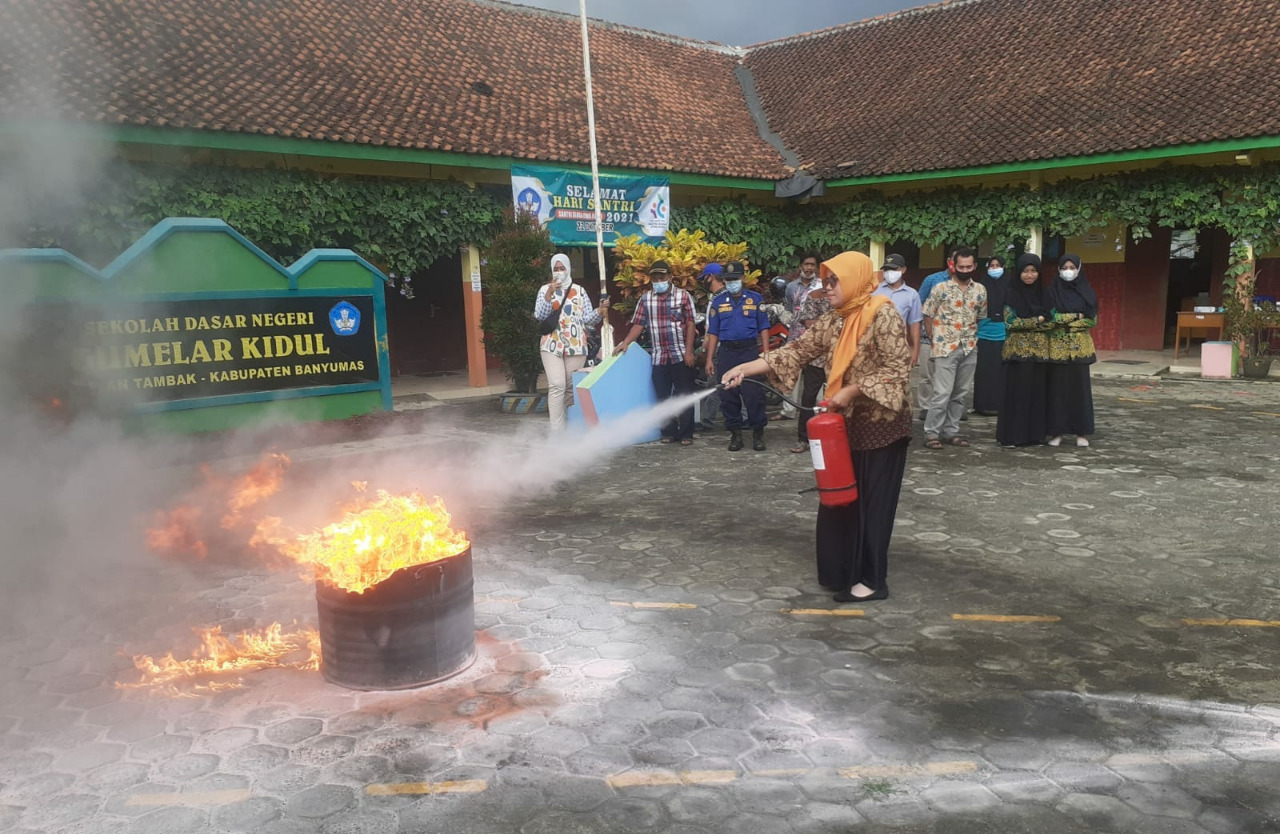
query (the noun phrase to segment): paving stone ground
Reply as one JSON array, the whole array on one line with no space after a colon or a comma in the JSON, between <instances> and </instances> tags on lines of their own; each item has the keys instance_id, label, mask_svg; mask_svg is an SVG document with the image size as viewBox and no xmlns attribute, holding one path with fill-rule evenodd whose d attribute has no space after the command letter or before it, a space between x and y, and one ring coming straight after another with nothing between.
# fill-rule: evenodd
<instances>
[{"instance_id":1,"label":"paving stone ground","mask_svg":"<svg viewBox=\"0 0 1280 834\"><path fill-rule=\"evenodd\" d=\"M191 567L139 558L131 590L67 616L0 634L0 830L20 834L260 832L264 834L694 832L1158 832L1223 834L1280 831L1280 586L1275 515L1280 496L1280 385L1236 383L1095 382L1099 429L1092 448L1002 450L993 443L994 420L970 419L971 449L911 450L890 563L891 598L847 617L816 584L811 551L815 508L807 456L789 454L794 423L770 423L768 452L729 454L716 434L687 449L656 444L626 449L559 487L524 500L451 507L474 541L479 658L464 674L427 689L387 693L345 691L313 673L279 668L245 675L241 689L184 697L115 687L136 677L127 654L190 650L192 628L219 624L229 630L316 619L312 589L293 572L213 560ZM433 408L424 435L297 453L289 478L300 489L332 474L436 478L483 443L539 420L498 415L488 402Z\"/></svg>"}]
</instances>

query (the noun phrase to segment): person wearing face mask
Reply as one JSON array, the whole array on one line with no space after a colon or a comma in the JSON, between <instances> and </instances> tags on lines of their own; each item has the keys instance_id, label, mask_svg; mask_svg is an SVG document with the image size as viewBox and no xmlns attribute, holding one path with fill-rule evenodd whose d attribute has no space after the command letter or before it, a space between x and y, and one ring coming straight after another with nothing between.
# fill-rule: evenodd
<instances>
[{"instance_id":1,"label":"person wearing face mask","mask_svg":"<svg viewBox=\"0 0 1280 834\"><path fill-rule=\"evenodd\" d=\"M1053 329L1049 332L1048 407L1047 428L1050 446L1059 446L1063 434L1075 434L1077 446L1087 447L1095 426L1089 366L1096 361L1095 347L1090 332L1097 323L1098 299L1083 271L1080 257L1068 253L1060 260L1058 274L1047 292Z\"/></svg>"},{"instance_id":2,"label":"person wearing face mask","mask_svg":"<svg viewBox=\"0 0 1280 834\"><path fill-rule=\"evenodd\" d=\"M818 269L819 257L816 253L804 253L800 261L799 272L795 278L787 283L783 297L783 304L790 317L788 325L788 340L798 339L802 335L805 328L804 323L798 319L800 309L809 294L821 290L822 282ZM784 400L779 414L774 416L772 420L789 420L797 417L797 408ZM790 400L800 400L803 396L804 378L796 382L796 388L792 390ZM803 422L803 413L799 416ZM807 451L807 440L804 447Z\"/></svg>"},{"instance_id":3,"label":"person wearing face mask","mask_svg":"<svg viewBox=\"0 0 1280 834\"><path fill-rule=\"evenodd\" d=\"M926 449L940 449L945 444L968 447L970 442L959 434L959 425L972 384L977 362L977 330L979 321L987 317L987 296L985 288L974 280L977 274L976 251L969 247L960 247L955 252L950 279L933 290L923 307L924 327L932 342L933 391L924 428Z\"/></svg>"},{"instance_id":4,"label":"person wearing face mask","mask_svg":"<svg viewBox=\"0 0 1280 834\"><path fill-rule=\"evenodd\" d=\"M704 327L709 326L712 300L726 288L722 274L723 266L715 261L705 265L699 279L705 284L708 295L707 306L703 319ZM707 431L716 431L720 397L712 396L702 400L700 405L701 417L701 428ZM706 352L705 336L702 348L704 365L709 369L712 365L713 356ZM707 380L714 383L709 370Z\"/></svg>"},{"instance_id":5,"label":"person wearing face mask","mask_svg":"<svg viewBox=\"0 0 1280 834\"><path fill-rule=\"evenodd\" d=\"M923 318L922 305L919 293L905 283L906 267L905 258L899 254L889 254L881 268L882 280L875 293L889 298L902 317L907 327L908 339L912 348L911 359L913 368L917 363L920 355L922 322Z\"/></svg>"},{"instance_id":6,"label":"person wearing face mask","mask_svg":"<svg viewBox=\"0 0 1280 834\"><path fill-rule=\"evenodd\" d=\"M832 598L839 602L865 602L889 597L887 581L888 553L904 473L912 426L909 391L910 351L905 324L889 299L874 294L877 283L873 261L861 252L845 252L821 264L828 300L834 309L815 321L798 341L791 341L768 356L731 369L721 379L726 386L738 386L744 377L766 374L784 386L793 381L807 364L823 358L828 366L827 395L833 410L844 415L858 493L857 500L845 506L818 506L816 535L818 580L827 589L840 591Z\"/></svg>"},{"instance_id":7,"label":"person wearing face mask","mask_svg":"<svg viewBox=\"0 0 1280 834\"><path fill-rule=\"evenodd\" d=\"M1005 293L1003 315L1008 333L1002 347L1004 370L1003 394L996 427L997 442L1004 447L1018 447L1040 445L1045 441L1048 395L1047 379L1049 352L1049 332L1054 328L1049 319L1049 308L1041 282L1041 258L1030 252L1019 257Z\"/></svg>"},{"instance_id":8,"label":"person wearing face mask","mask_svg":"<svg viewBox=\"0 0 1280 834\"><path fill-rule=\"evenodd\" d=\"M614 355L621 355L648 328L651 345L652 381L656 398L660 402L673 397L692 393L694 388L694 344L696 332L693 296L685 290L672 286L670 264L660 259L649 266L650 289L639 299L628 334L615 349ZM691 446L693 435L694 410L691 406L662 428L661 442Z\"/></svg>"},{"instance_id":9,"label":"person wearing face mask","mask_svg":"<svg viewBox=\"0 0 1280 834\"><path fill-rule=\"evenodd\" d=\"M607 308L607 298L602 298L599 309L592 306L585 289L572 281L570 260L565 254L555 254L551 260L551 281L540 288L536 296L534 314L541 321L558 312L558 322L555 329L540 338L540 354L548 383L548 408L552 430L563 430L566 425L567 396L574 371L583 367L586 361L589 329L602 323L602 314Z\"/></svg>"},{"instance_id":10,"label":"person wearing face mask","mask_svg":"<svg viewBox=\"0 0 1280 834\"><path fill-rule=\"evenodd\" d=\"M1010 282L1004 276L1004 259L997 255L990 258L977 279L987 291L988 315L979 322L977 337L978 356L974 384L973 413L983 416L994 416L998 414L1003 394L1003 371L1002 350L1006 335L1006 327L1004 317L1004 298Z\"/></svg>"},{"instance_id":11,"label":"person wearing face mask","mask_svg":"<svg viewBox=\"0 0 1280 834\"><path fill-rule=\"evenodd\" d=\"M706 373L711 379L728 369L751 361L768 352L769 319L763 308L763 296L743 286L744 267L741 262L731 261L724 266L725 291L715 296L710 304L706 342L707 358ZM764 435L766 421L764 391L753 384L744 388L726 388L721 391L721 412L730 435L729 451L739 451L744 447L742 414L745 409L753 435L753 450L766 451Z\"/></svg>"}]
</instances>

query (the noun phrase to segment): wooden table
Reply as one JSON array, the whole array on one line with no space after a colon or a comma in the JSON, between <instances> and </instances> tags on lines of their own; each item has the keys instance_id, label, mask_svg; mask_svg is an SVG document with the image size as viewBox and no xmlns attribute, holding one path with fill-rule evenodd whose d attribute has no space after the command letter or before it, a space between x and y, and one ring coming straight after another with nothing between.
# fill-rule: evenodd
<instances>
[{"instance_id":1,"label":"wooden table","mask_svg":"<svg viewBox=\"0 0 1280 834\"><path fill-rule=\"evenodd\" d=\"M1210 335L1221 341L1225 326L1225 314L1216 312L1210 313L1178 312L1177 325L1175 336L1175 361L1178 357L1184 331L1186 331L1188 352L1190 349L1191 338L1201 336L1208 339ZM1197 331L1210 331L1211 333L1197 333Z\"/></svg>"}]
</instances>

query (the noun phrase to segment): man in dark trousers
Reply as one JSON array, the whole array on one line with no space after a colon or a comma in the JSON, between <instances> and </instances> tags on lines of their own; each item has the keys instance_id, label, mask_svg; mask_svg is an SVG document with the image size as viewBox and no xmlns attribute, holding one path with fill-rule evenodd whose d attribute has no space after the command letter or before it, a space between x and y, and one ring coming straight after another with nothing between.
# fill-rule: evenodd
<instances>
[{"instance_id":1,"label":"man in dark trousers","mask_svg":"<svg viewBox=\"0 0 1280 834\"><path fill-rule=\"evenodd\" d=\"M752 361L768 351L769 320L764 310L762 294L743 288L744 268L742 262L730 261L723 270L725 290L713 297L709 310L706 345L707 352L706 369L709 378L720 379L724 373L740 364ZM753 432L753 450L765 451L764 429L766 424L764 393L757 385L749 384L721 391L721 411L731 436L729 452L743 449L742 414L744 406Z\"/></svg>"},{"instance_id":2,"label":"man in dark trousers","mask_svg":"<svg viewBox=\"0 0 1280 834\"><path fill-rule=\"evenodd\" d=\"M613 353L621 355L647 328L651 339L652 379L656 399L660 402L675 396L681 396L694 392L694 367L695 315L692 294L672 285L670 266L666 261L658 260L649 267L650 289L639 299L629 332ZM661 442L692 445L694 409L691 405L662 428Z\"/></svg>"}]
</instances>

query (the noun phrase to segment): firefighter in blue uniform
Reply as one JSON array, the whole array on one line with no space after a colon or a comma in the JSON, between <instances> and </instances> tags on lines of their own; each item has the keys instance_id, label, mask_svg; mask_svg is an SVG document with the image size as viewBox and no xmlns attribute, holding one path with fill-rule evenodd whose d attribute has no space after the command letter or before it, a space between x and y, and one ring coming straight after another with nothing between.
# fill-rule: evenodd
<instances>
[{"instance_id":1,"label":"firefighter in blue uniform","mask_svg":"<svg viewBox=\"0 0 1280 834\"><path fill-rule=\"evenodd\" d=\"M722 274L726 289L712 298L707 324L706 353L706 369L708 377L719 380L724 373L740 364L752 361L768 350L769 319L763 308L762 294L743 288L744 267L741 262L731 261L724 266ZM766 424L764 393L757 385L744 385L721 391L721 411L730 434L729 452L743 449L742 416L745 407L748 422L753 432L753 450L765 451L764 431Z\"/></svg>"}]
</instances>

